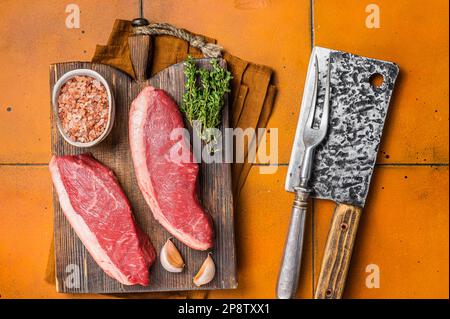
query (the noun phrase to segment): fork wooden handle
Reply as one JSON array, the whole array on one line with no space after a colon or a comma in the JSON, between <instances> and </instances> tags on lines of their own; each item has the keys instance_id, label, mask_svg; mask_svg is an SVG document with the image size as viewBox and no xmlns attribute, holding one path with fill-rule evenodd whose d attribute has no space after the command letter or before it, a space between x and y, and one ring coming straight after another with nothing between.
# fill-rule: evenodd
<instances>
[{"instance_id":1,"label":"fork wooden handle","mask_svg":"<svg viewBox=\"0 0 450 319\"><path fill-rule=\"evenodd\" d=\"M327 240L323 259L321 269L315 294L315 299L340 299L342 296L349 267L358 226L362 210L362 208L344 204L338 204L335 209L332 220L330 229Z\"/></svg>"}]
</instances>

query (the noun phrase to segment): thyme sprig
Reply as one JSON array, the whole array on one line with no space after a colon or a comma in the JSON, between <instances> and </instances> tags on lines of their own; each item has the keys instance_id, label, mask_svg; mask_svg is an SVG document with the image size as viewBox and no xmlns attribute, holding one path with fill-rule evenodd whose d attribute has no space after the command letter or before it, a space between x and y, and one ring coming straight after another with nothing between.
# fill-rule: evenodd
<instances>
[{"instance_id":1,"label":"thyme sprig","mask_svg":"<svg viewBox=\"0 0 450 319\"><path fill-rule=\"evenodd\" d=\"M185 63L184 73L186 77L185 92L183 96L183 102L180 109L197 132L198 136L207 144L217 142L217 136L214 136L212 128L217 128L221 121L221 117L225 94L230 92L230 81L232 77L231 73L220 66L216 59L210 59L211 69L198 68L193 58L189 56Z\"/></svg>"}]
</instances>

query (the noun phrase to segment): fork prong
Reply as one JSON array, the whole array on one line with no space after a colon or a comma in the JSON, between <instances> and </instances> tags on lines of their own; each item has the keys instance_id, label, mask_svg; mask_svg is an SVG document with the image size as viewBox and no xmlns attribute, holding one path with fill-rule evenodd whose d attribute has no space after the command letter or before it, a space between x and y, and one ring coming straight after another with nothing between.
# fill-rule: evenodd
<instances>
[{"instance_id":1,"label":"fork prong","mask_svg":"<svg viewBox=\"0 0 450 319\"><path fill-rule=\"evenodd\" d=\"M315 76L313 86L313 95L311 101L310 109L306 125L307 130L308 129L312 128L315 112L317 99L317 95L319 76L319 71L318 58L316 54L315 57L314 66L315 72Z\"/></svg>"},{"instance_id":2,"label":"fork prong","mask_svg":"<svg viewBox=\"0 0 450 319\"><path fill-rule=\"evenodd\" d=\"M330 103L330 98L331 78L331 61L329 57L328 61L327 74L326 89L324 101L323 110L319 130L323 133L321 134L325 135L328 126Z\"/></svg>"}]
</instances>

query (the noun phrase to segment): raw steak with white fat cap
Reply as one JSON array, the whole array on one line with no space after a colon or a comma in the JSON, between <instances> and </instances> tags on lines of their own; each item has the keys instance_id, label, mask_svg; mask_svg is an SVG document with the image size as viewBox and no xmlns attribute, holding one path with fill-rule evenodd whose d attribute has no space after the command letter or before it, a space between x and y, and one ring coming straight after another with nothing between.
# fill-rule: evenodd
<instances>
[{"instance_id":1,"label":"raw steak with white fat cap","mask_svg":"<svg viewBox=\"0 0 450 319\"><path fill-rule=\"evenodd\" d=\"M198 164L191 161L174 161L170 154L180 143L187 143L183 140L171 139L171 134L175 130L184 128L182 116L175 102L164 91L148 86L142 90L131 106L129 122L129 135L131 152L138 184L142 193L154 216L171 234L191 248L199 250L205 250L213 246L213 228L211 218L200 205L197 199L197 188ZM188 146L184 144L184 150L188 149L188 158L193 158Z\"/></svg>"},{"instance_id":2,"label":"raw steak with white fat cap","mask_svg":"<svg viewBox=\"0 0 450 319\"><path fill-rule=\"evenodd\" d=\"M86 248L97 263L108 275L125 285L138 285L149 286L149 268L154 262L156 258L156 253L148 237L135 223L128 200L120 187L114 174L110 169L101 164L88 154L83 155L52 157L49 166L54 186L59 198L60 205L67 219Z\"/></svg>"}]
</instances>

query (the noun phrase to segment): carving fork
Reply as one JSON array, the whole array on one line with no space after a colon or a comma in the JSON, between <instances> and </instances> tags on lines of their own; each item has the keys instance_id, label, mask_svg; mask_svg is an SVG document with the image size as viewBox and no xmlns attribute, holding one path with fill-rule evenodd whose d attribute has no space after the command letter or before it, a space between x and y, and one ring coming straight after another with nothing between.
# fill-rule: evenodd
<instances>
[{"instance_id":1,"label":"carving fork","mask_svg":"<svg viewBox=\"0 0 450 319\"><path fill-rule=\"evenodd\" d=\"M307 186L310 179L315 149L323 140L327 133L329 113L330 79L330 73L331 63L328 63L326 90L323 109L319 127L318 129L313 127L317 103L317 96L319 77L319 67L317 55L314 62L315 74L312 98L308 118L303 131L302 140L305 147L305 155L302 161L299 186L295 187L295 197L292 208L292 214L280 270L277 285L277 298L282 299L290 299L294 297L296 293L299 279L306 215L308 204L308 199L312 190Z\"/></svg>"}]
</instances>

